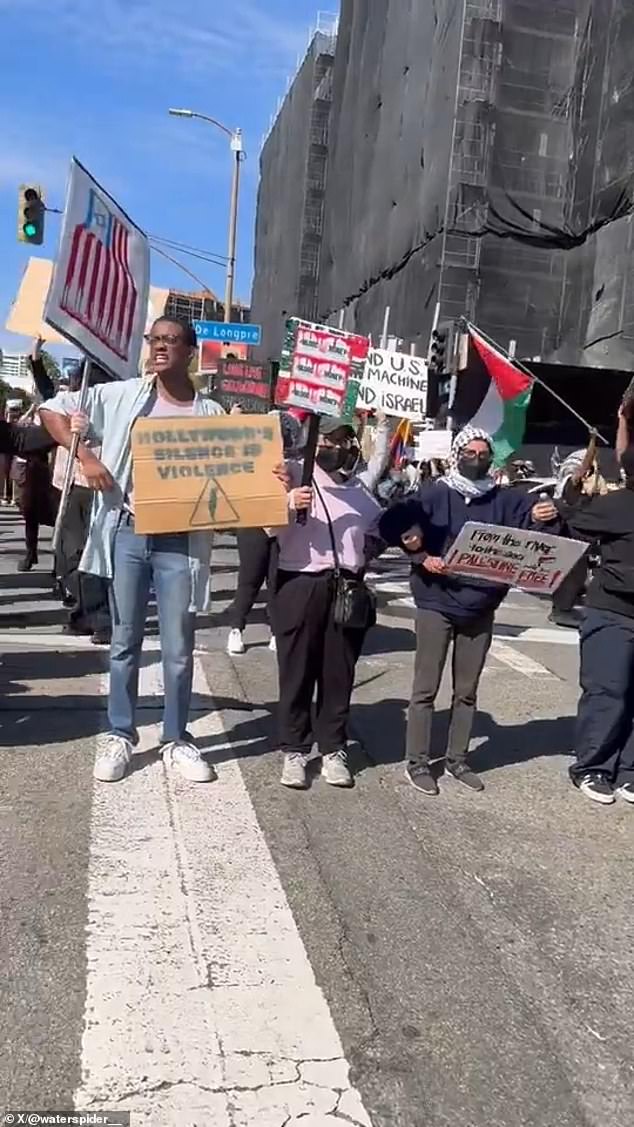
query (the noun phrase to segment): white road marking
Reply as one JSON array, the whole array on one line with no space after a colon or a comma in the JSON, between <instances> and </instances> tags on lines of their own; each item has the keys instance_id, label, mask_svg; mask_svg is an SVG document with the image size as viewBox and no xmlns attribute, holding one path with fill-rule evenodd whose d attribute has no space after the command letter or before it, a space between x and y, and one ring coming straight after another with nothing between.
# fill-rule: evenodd
<instances>
[{"instance_id":1,"label":"white road marking","mask_svg":"<svg viewBox=\"0 0 634 1127\"><path fill-rule=\"evenodd\" d=\"M491 647L490 654L497 660L524 676L532 679L539 678L547 678L551 680L555 675L547 668L520 651L514 650L504 642L494 638Z\"/></svg>"},{"instance_id":2,"label":"white road marking","mask_svg":"<svg viewBox=\"0 0 634 1127\"><path fill-rule=\"evenodd\" d=\"M95 784L89 869L89 920L87 936L87 990L81 1085L75 1095L76 1108L131 1110L135 1123L163 1127L338 1127L344 1123L372 1127L357 1091L350 1086L348 1065L326 1002L315 978L236 761L219 764L217 783L198 787L166 772L160 760L143 766L120 784ZM191 725L200 741L227 740L219 715L199 716ZM163 686L158 663L142 669L140 693L160 700ZM210 698L201 666L196 662L195 692ZM144 733L143 748L157 745L158 729L151 725Z\"/></svg>"}]
</instances>

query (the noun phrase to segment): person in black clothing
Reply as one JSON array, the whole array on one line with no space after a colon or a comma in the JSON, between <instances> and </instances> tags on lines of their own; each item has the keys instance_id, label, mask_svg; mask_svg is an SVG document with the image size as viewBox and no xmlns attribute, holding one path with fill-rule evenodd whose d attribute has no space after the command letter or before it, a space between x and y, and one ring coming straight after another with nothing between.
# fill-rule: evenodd
<instances>
[{"instance_id":1,"label":"person in black clothing","mask_svg":"<svg viewBox=\"0 0 634 1127\"><path fill-rule=\"evenodd\" d=\"M629 445L620 456L626 486L602 496L584 498L579 488L576 500L568 493L556 504L571 534L581 539L599 542L601 559L586 596L586 608L581 633L580 670L581 697L578 708L576 743L576 761L570 769L571 782L585 795L597 803L612 804L617 796L634 805L634 446Z\"/></svg>"},{"instance_id":2,"label":"person in black clothing","mask_svg":"<svg viewBox=\"0 0 634 1127\"><path fill-rule=\"evenodd\" d=\"M10 423L5 420L0 420L0 454L4 455L24 457L34 453L50 451L56 444L44 427L28 425L24 426Z\"/></svg>"},{"instance_id":3,"label":"person in black clothing","mask_svg":"<svg viewBox=\"0 0 634 1127\"><path fill-rule=\"evenodd\" d=\"M277 541L260 528L247 528L236 531L239 561L239 568L236 595L225 616L230 629L227 644L227 651L232 657L246 653L243 634L250 613L265 582L267 589L267 615L271 632L270 649L276 649L273 609L276 586L278 555ZM285 458L290 458L296 455L300 441L301 427L298 421L286 411L279 412Z\"/></svg>"},{"instance_id":4,"label":"person in black clothing","mask_svg":"<svg viewBox=\"0 0 634 1127\"><path fill-rule=\"evenodd\" d=\"M76 471L69 497L55 562L55 574L61 599L69 611L69 619L64 631L77 635L89 635L95 645L110 644L111 626L107 583L104 579L78 570L87 539L94 493L92 489L79 478ZM30 359L30 365L38 393L45 402L56 394L54 382L48 374L41 356L42 341L39 337L34 343ZM57 494L61 490L67 458L66 451L59 449L54 481L57 485ZM97 365L92 364L90 378L90 386L109 381L110 377ZM71 377L70 391L79 391L82 376L81 369Z\"/></svg>"}]
</instances>

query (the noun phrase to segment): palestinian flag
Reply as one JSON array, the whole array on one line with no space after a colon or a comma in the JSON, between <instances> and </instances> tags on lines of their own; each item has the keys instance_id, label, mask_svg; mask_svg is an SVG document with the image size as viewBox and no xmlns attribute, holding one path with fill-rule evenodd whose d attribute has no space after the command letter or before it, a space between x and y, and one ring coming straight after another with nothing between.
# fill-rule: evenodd
<instances>
[{"instance_id":1,"label":"palestinian flag","mask_svg":"<svg viewBox=\"0 0 634 1127\"><path fill-rule=\"evenodd\" d=\"M526 418L534 380L517 368L505 354L487 342L477 331L469 327L469 357L467 369L460 373L452 415L464 425L469 423L488 432L494 440L496 466L502 466L522 444L526 426Z\"/></svg>"}]
</instances>

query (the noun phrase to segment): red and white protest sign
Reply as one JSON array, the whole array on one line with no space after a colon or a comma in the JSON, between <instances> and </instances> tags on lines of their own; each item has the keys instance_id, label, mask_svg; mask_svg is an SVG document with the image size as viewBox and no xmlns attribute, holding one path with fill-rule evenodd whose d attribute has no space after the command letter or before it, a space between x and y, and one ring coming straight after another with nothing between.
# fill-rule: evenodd
<instances>
[{"instance_id":1,"label":"red and white protest sign","mask_svg":"<svg viewBox=\"0 0 634 1127\"><path fill-rule=\"evenodd\" d=\"M148 305L149 281L149 248L146 236L77 160L72 159L59 250L44 310L45 321L112 374L122 379L137 376Z\"/></svg>"},{"instance_id":2,"label":"red and white protest sign","mask_svg":"<svg viewBox=\"0 0 634 1127\"><path fill-rule=\"evenodd\" d=\"M588 548L588 544L537 531L524 530L473 522L467 522L444 559L449 574L495 582L516 587L529 592L552 594Z\"/></svg>"},{"instance_id":3,"label":"red and white protest sign","mask_svg":"<svg viewBox=\"0 0 634 1127\"><path fill-rule=\"evenodd\" d=\"M331 416L351 416L354 411L370 343L367 338L322 325L297 319L287 321L287 329L276 387L276 403L281 406L291 406L305 409L315 414Z\"/></svg>"}]
</instances>

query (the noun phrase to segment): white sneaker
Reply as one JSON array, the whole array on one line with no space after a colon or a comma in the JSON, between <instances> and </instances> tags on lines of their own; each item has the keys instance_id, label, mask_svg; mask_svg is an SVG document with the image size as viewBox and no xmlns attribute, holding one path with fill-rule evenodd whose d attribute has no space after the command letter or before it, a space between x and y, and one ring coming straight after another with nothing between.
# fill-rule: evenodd
<instances>
[{"instance_id":1,"label":"white sneaker","mask_svg":"<svg viewBox=\"0 0 634 1127\"><path fill-rule=\"evenodd\" d=\"M98 738L98 754L94 768L93 775L96 780L103 782L116 782L122 780L129 768L132 760L132 746L131 742L120 736L110 733Z\"/></svg>"},{"instance_id":2,"label":"white sneaker","mask_svg":"<svg viewBox=\"0 0 634 1127\"><path fill-rule=\"evenodd\" d=\"M281 784L286 787L293 789L307 789L306 761L305 756L300 753L290 753L285 755Z\"/></svg>"},{"instance_id":3,"label":"white sneaker","mask_svg":"<svg viewBox=\"0 0 634 1127\"><path fill-rule=\"evenodd\" d=\"M231 656L243 655L246 651L246 649L243 641L242 632L238 629L232 629L229 634L227 644L227 653Z\"/></svg>"},{"instance_id":4,"label":"white sneaker","mask_svg":"<svg viewBox=\"0 0 634 1127\"><path fill-rule=\"evenodd\" d=\"M194 782L211 782L215 776L211 765L203 758L199 749L192 744L185 741L174 741L163 745L162 754L163 761L167 768L176 769L186 780Z\"/></svg>"},{"instance_id":5,"label":"white sneaker","mask_svg":"<svg viewBox=\"0 0 634 1127\"><path fill-rule=\"evenodd\" d=\"M343 749L338 752L323 756L322 769L322 775L327 783L330 785L343 788L350 788L355 784L348 765L347 752Z\"/></svg>"},{"instance_id":6,"label":"white sneaker","mask_svg":"<svg viewBox=\"0 0 634 1127\"><path fill-rule=\"evenodd\" d=\"M277 648L276 637L273 635L270 640L269 646L269 650L273 653L277 653Z\"/></svg>"}]
</instances>

